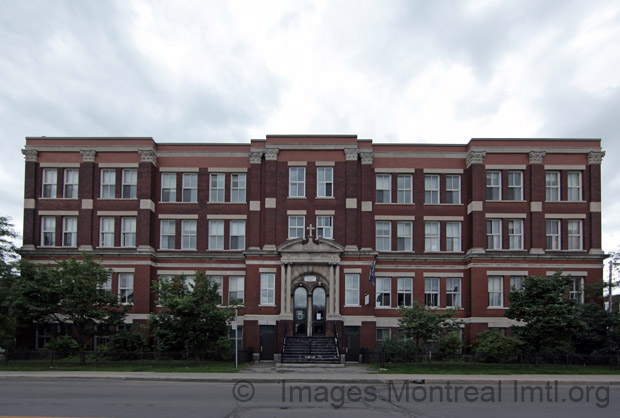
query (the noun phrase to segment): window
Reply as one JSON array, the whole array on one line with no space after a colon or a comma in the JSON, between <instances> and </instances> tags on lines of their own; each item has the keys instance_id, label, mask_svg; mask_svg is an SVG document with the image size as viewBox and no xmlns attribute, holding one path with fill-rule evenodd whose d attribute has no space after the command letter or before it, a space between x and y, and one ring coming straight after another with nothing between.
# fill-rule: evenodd
<instances>
[{"instance_id":1,"label":"window","mask_svg":"<svg viewBox=\"0 0 620 418\"><path fill-rule=\"evenodd\" d=\"M509 242L509 249L514 250L519 250L523 249L523 220L509 220L508 224Z\"/></svg>"},{"instance_id":2,"label":"window","mask_svg":"<svg viewBox=\"0 0 620 418\"><path fill-rule=\"evenodd\" d=\"M397 180L397 202L401 204L412 204L412 175L406 174L408 175L398 175Z\"/></svg>"},{"instance_id":3,"label":"window","mask_svg":"<svg viewBox=\"0 0 620 418\"><path fill-rule=\"evenodd\" d=\"M242 220L234 220L230 222L230 250L245 250L245 227L246 223Z\"/></svg>"},{"instance_id":4,"label":"window","mask_svg":"<svg viewBox=\"0 0 620 418\"><path fill-rule=\"evenodd\" d=\"M581 172L568 172L567 181L568 190L567 188L568 195L568 201L582 201L582 177Z\"/></svg>"},{"instance_id":5,"label":"window","mask_svg":"<svg viewBox=\"0 0 620 418\"><path fill-rule=\"evenodd\" d=\"M376 307L391 307L391 278L378 277L380 278L376 278Z\"/></svg>"},{"instance_id":6,"label":"window","mask_svg":"<svg viewBox=\"0 0 620 418\"><path fill-rule=\"evenodd\" d=\"M56 222L56 218L52 216L43 216L41 219L41 246L55 246L55 236Z\"/></svg>"},{"instance_id":7,"label":"window","mask_svg":"<svg viewBox=\"0 0 620 418\"><path fill-rule=\"evenodd\" d=\"M101 169L101 186L100 197L103 199L114 199L115 197L116 174L116 170L112 169Z\"/></svg>"},{"instance_id":8,"label":"window","mask_svg":"<svg viewBox=\"0 0 620 418\"><path fill-rule=\"evenodd\" d=\"M397 251L412 251L412 222L408 221L398 221L397 224Z\"/></svg>"},{"instance_id":9,"label":"window","mask_svg":"<svg viewBox=\"0 0 620 418\"><path fill-rule=\"evenodd\" d=\"M183 173L182 180L182 202L187 202L192 203L197 202L197 185L198 175L195 173Z\"/></svg>"},{"instance_id":10,"label":"window","mask_svg":"<svg viewBox=\"0 0 620 418\"><path fill-rule=\"evenodd\" d=\"M234 351L237 346L239 350L243 350L243 329L244 331L243 325L237 325L236 330L231 327L229 329L228 339L231 347Z\"/></svg>"},{"instance_id":11,"label":"window","mask_svg":"<svg viewBox=\"0 0 620 418\"><path fill-rule=\"evenodd\" d=\"M387 221L377 221L376 224L376 251L391 251L391 222Z\"/></svg>"},{"instance_id":12,"label":"window","mask_svg":"<svg viewBox=\"0 0 620 418\"><path fill-rule=\"evenodd\" d=\"M208 280L213 284L217 284L217 293L219 294L220 298L220 305L223 304L223 277L221 276L208 276Z\"/></svg>"},{"instance_id":13,"label":"window","mask_svg":"<svg viewBox=\"0 0 620 418\"><path fill-rule=\"evenodd\" d=\"M209 223L209 250L224 250L224 220L210 220Z\"/></svg>"},{"instance_id":14,"label":"window","mask_svg":"<svg viewBox=\"0 0 620 418\"><path fill-rule=\"evenodd\" d=\"M439 290L440 279L438 278L425 278L425 305L429 307L440 307Z\"/></svg>"},{"instance_id":15,"label":"window","mask_svg":"<svg viewBox=\"0 0 620 418\"><path fill-rule=\"evenodd\" d=\"M523 173L520 171L508 171L508 200L517 201L523 201Z\"/></svg>"},{"instance_id":16,"label":"window","mask_svg":"<svg viewBox=\"0 0 620 418\"><path fill-rule=\"evenodd\" d=\"M114 247L114 229L115 219L112 217L100 217L100 247Z\"/></svg>"},{"instance_id":17,"label":"window","mask_svg":"<svg viewBox=\"0 0 620 418\"><path fill-rule=\"evenodd\" d=\"M230 276L229 281L228 304L240 303L244 303L244 277L240 277Z\"/></svg>"},{"instance_id":18,"label":"window","mask_svg":"<svg viewBox=\"0 0 620 418\"><path fill-rule=\"evenodd\" d=\"M386 341L390 340L391 338L391 329L389 328L376 328L376 343L377 347L379 347Z\"/></svg>"},{"instance_id":19,"label":"window","mask_svg":"<svg viewBox=\"0 0 620 418\"><path fill-rule=\"evenodd\" d=\"M161 234L160 249L175 249L175 236L176 222L173 220L161 220L161 229L160 236Z\"/></svg>"},{"instance_id":20,"label":"window","mask_svg":"<svg viewBox=\"0 0 620 418\"><path fill-rule=\"evenodd\" d=\"M500 276L488 276L488 283L489 307L503 307L503 288L502 283L504 278Z\"/></svg>"},{"instance_id":21,"label":"window","mask_svg":"<svg viewBox=\"0 0 620 418\"><path fill-rule=\"evenodd\" d=\"M561 234L560 236L561 227L560 220L546 220L546 248L549 250L561 250Z\"/></svg>"},{"instance_id":22,"label":"window","mask_svg":"<svg viewBox=\"0 0 620 418\"><path fill-rule=\"evenodd\" d=\"M289 167L289 197L305 197L305 167Z\"/></svg>"},{"instance_id":23,"label":"window","mask_svg":"<svg viewBox=\"0 0 620 418\"><path fill-rule=\"evenodd\" d=\"M75 247L77 244L77 217L63 217L63 241L62 245L66 247Z\"/></svg>"},{"instance_id":24,"label":"window","mask_svg":"<svg viewBox=\"0 0 620 418\"><path fill-rule=\"evenodd\" d=\"M290 239L299 238L303 238L304 236L305 220L305 216L289 216L288 219L289 224L288 231L288 238Z\"/></svg>"},{"instance_id":25,"label":"window","mask_svg":"<svg viewBox=\"0 0 620 418\"><path fill-rule=\"evenodd\" d=\"M523 276L511 276L510 279L510 285L511 291L521 291L522 289L524 278Z\"/></svg>"},{"instance_id":26,"label":"window","mask_svg":"<svg viewBox=\"0 0 620 418\"><path fill-rule=\"evenodd\" d=\"M440 226L439 222L425 222L425 251L430 252L435 252L440 251Z\"/></svg>"},{"instance_id":27,"label":"window","mask_svg":"<svg viewBox=\"0 0 620 418\"><path fill-rule=\"evenodd\" d=\"M181 249L189 249L191 250L196 249L197 223L197 220L181 220Z\"/></svg>"},{"instance_id":28,"label":"window","mask_svg":"<svg viewBox=\"0 0 620 418\"><path fill-rule=\"evenodd\" d=\"M317 167L317 197L322 197L324 198L333 197L333 167Z\"/></svg>"},{"instance_id":29,"label":"window","mask_svg":"<svg viewBox=\"0 0 620 418\"><path fill-rule=\"evenodd\" d=\"M122 174L122 198L129 199L135 199L137 196L137 169L123 169Z\"/></svg>"},{"instance_id":30,"label":"window","mask_svg":"<svg viewBox=\"0 0 620 418\"><path fill-rule=\"evenodd\" d=\"M345 306L359 306L359 281L360 277L359 274L345 274Z\"/></svg>"},{"instance_id":31,"label":"window","mask_svg":"<svg viewBox=\"0 0 620 418\"><path fill-rule=\"evenodd\" d=\"M133 273L119 273L119 299L122 304L133 304L133 292L134 294L133 287L134 277Z\"/></svg>"},{"instance_id":32,"label":"window","mask_svg":"<svg viewBox=\"0 0 620 418\"><path fill-rule=\"evenodd\" d=\"M446 175L446 203L453 204L461 204L461 175Z\"/></svg>"},{"instance_id":33,"label":"window","mask_svg":"<svg viewBox=\"0 0 620 418\"><path fill-rule=\"evenodd\" d=\"M112 293L112 278L109 274L105 282L102 283L99 287L99 288L107 293Z\"/></svg>"},{"instance_id":34,"label":"window","mask_svg":"<svg viewBox=\"0 0 620 418\"><path fill-rule=\"evenodd\" d=\"M188 295L192 294L195 288L195 276L193 275L186 275L188 276L182 275L184 276L180 276L184 279L183 282L183 288L184 286L183 293L187 295Z\"/></svg>"},{"instance_id":35,"label":"window","mask_svg":"<svg viewBox=\"0 0 620 418\"><path fill-rule=\"evenodd\" d=\"M232 173L231 176L231 202L242 203L246 201L246 174L242 173Z\"/></svg>"},{"instance_id":36,"label":"window","mask_svg":"<svg viewBox=\"0 0 620 418\"><path fill-rule=\"evenodd\" d=\"M571 282L569 286L569 296L571 300L576 300L579 304L584 302L584 277L574 277Z\"/></svg>"},{"instance_id":37,"label":"window","mask_svg":"<svg viewBox=\"0 0 620 418\"><path fill-rule=\"evenodd\" d=\"M439 195L439 179L440 179L439 175L425 175L425 204L440 204Z\"/></svg>"},{"instance_id":38,"label":"window","mask_svg":"<svg viewBox=\"0 0 620 418\"><path fill-rule=\"evenodd\" d=\"M546 201L560 201L560 172L546 172L545 178L546 196Z\"/></svg>"},{"instance_id":39,"label":"window","mask_svg":"<svg viewBox=\"0 0 620 418\"><path fill-rule=\"evenodd\" d=\"M487 171L486 176L487 196L487 200L492 201L496 201L501 200L501 172L497 171Z\"/></svg>"},{"instance_id":40,"label":"window","mask_svg":"<svg viewBox=\"0 0 620 418\"><path fill-rule=\"evenodd\" d=\"M122 231L121 246L126 247L136 247L136 217L122 217Z\"/></svg>"},{"instance_id":41,"label":"window","mask_svg":"<svg viewBox=\"0 0 620 418\"><path fill-rule=\"evenodd\" d=\"M487 227L487 249L502 249L501 219L491 219L486 221Z\"/></svg>"},{"instance_id":42,"label":"window","mask_svg":"<svg viewBox=\"0 0 620 418\"><path fill-rule=\"evenodd\" d=\"M333 216L316 216L317 232L317 237L320 238L333 239Z\"/></svg>"},{"instance_id":43,"label":"window","mask_svg":"<svg viewBox=\"0 0 620 418\"><path fill-rule=\"evenodd\" d=\"M271 273L261 273L261 294L260 305L275 305L275 274Z\"/></svg>"},{"instance_id":44,"label":"window","mask_svg":"<svg viewBox=\"0 0 620 418\"><path fill-rule=\"evenodd\" d=\"M64 190L63 194L64 198L78 198L79 169L66 169L64 172Z\"/></svg>"},{"instance_id":45,"label":"window","mask_svg":"<svg viewBox=\"0 0 620 418\"><path fill-rule=\"evenodd\" d=\"M210 183L209 202L216 203L225 202L225 173L212 173L210 176Z\"/></svg>"},{"instance_id":46,"label":"window","mask_svg":"<svg viewBox=\"0 0 620 418\"><path fill-rule=\"evenodd\" d=\"M461 252L461 222L446 222L446 251Z\"/></svg>"},{"instance_id":47,"label":"window","mask_svg":"<svg viewBox=\"0 0 620 418\"><path fill-rule=\"evenodd\" d=\"M176 202L176 173L162 173L162 177L161 202Z\"/></svg>"},{"instance_id":48,"label":"window","mask_svg":"<svg viewBox=\"0 0 620 418\"><path fill-rule=\"evenodd\" d=\"M380 174L376 176L376 203L391 203L391 175L387 174Z\"/></svg>"},{"instance_id":49,"label":"window","mask_svg":"<svg viewBox=\"0 0 620 418\"><path fill-rule=\"evenodd\" d=\"M43 178L42 191L42 198L57 198L57 169L43 169L42 178Z\"/></svg>"},{"instance_id":50,"label":"window","mask_svg":"<svg viewBox=\"0 0 620 418\"><path fill-rule=\"evenodd\" d=\"M461 307L461 278L446 278L446 307L457 308Z\"/></svg>"},{"instance_id":51,"label":"window","mask_svg":"<svg viewBox=\"0 0 620 418\"><path fill-rule=\"evenodd\" d=\"M397 278L397 300L398 306L413 306L413 278Z\"/></svg>"},{"instance_id":52,"label":"window","mask_svg":"<svg viewBox=\"0 0 620 418\"><path fill-rule=\"evenodd\" d=\"M568 250L583 250L582 233L582 220L568 220Z\"/></svg>"}]
</instances>

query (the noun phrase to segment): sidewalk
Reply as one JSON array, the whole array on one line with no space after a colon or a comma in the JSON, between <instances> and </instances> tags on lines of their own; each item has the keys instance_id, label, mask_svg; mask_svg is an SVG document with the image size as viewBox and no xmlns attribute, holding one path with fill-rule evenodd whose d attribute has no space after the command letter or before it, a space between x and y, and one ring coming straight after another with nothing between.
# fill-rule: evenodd
<instances>
[{"instance_id":1,"label":"sidewalk","mask_svg":"<svg viewBox=\"0 0 620 418\"><path fill-rule=\"evenodd\" d=\"M81 379L102 379L136 381L218 382L233 383L244 380L254 383L279 383L283 381L328 384L383 384L406 381L415 384L494 384L501 382L505 384L542 384L551 383L579 385L620 385L620 375L533 375L529 374L499 375L401 374L381 374L360 364L348 364L344 367L337 368L327 367L306 367L284 366L275 367L274 363L262 363L255 365L251 365L239 373L203 373L181 372L162 373L150 372L45 371L30 372L10 371L0 371L0 379L43 379L58 380Z\"/></svg>"}]
</instances>

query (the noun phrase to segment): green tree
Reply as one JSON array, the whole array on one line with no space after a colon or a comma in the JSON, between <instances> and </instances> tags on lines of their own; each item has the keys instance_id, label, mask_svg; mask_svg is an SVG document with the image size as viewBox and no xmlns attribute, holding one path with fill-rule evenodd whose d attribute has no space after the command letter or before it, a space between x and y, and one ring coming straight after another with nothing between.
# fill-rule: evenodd
<instances>
[{"instance_id":1,"label":"green tree","mask_svg":"<svg viewBox=\"0 0 620 418\"><path fill-rule=\"evenodd\" d=\"M111 272L95 261L87 253L81 262L74 258L58 261L51 265L34 264L22 259L20 265L20 276L11 287L12 312L24 321L36 324L55 322L61 325L68 335L74 335L83 361L83 351L87 342L96 332L96 328L111 328L123 323L128 307L121 305L116 295L107 292L103 287Z\"/></svg>"},{"instance_id":2,"label":"green tree","mask_svg":"<svg viewBox=\"0 0 620 418\"><path fill-rule=\"evenodd\" d=\"M419 351L420 347L420 341L426 343L431 340L438 340L443 334L460 329L461 321L455 318L455 312L451 310L445 311L438 311L427 307L415 301L412 307L400 307L399 312L403 315L399 320L399 326L403 329L406 336L414 340L416 355Z\"/></svg>"},{"instance_id":3,"label":"green tree","mask_svg":"<svg viewBox=\"0 0 620 418\"><path fill-rule=\"evenodd\" d=\"M562 276L560 271L550 277L526 277L521 291L513 291L509 293L510 308L504 313L506 317L522 322L521 326L513 326L513 334L521 340L534 352L573 352L572 342L575 335L583 331L584 327L577 302L568 298L568 289L572 280L571 276Z\"/></svg>"},{"instance_id":4,"label":"green tree","mask_svg":"<svg viewBox=\"0 0 620 418\"><path fill-rule=\"evenodd\" d=\"M194 285L187 283L183 275L169 280L160 281L158 290L159 294L159 304L163 308L156 314L152 315L149 321L151 333L156 339L158 349L163 351L194 350L202 350L217 349L221 344L221 339L226 339L229 329L227 322L231 320L233 315L230 309L219 307L220 299L218 292L218 285L208 280L204 274L196 273Z\"/></svg>"},{"instance_id":5,"label":"green tree","mask_svg":"<svg viewBox=\"0 0 620 418\"><path fill-rule=\"evenodd\" d=\"M14 241L17 237L9 218L0 216L0 346L13 339L15 333L16 323L15 316L10 313L10 290L16 275L15 265L18 258L15 249Z\"/></svg>"}]
</instances>

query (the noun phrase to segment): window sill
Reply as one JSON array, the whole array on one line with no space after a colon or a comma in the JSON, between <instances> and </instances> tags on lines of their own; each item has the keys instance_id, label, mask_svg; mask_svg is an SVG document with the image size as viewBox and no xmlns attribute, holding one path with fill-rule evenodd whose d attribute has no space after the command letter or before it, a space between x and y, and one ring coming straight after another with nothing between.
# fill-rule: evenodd
<instances>
[{"instance_id":1,"label":"window sill","mask_svg":"<svg viewBox=\"0 0 620 418\"><path fill-rule=\"evenodd\" d=\"M500 306L502 307L496 306L488 306L487 309L490 310L506 310L509 308L507 307Z\"/></svg>"},{"instance_id":2,"label":"window sill","mask_svg":"<svg viewBox=\"0 0 620 418\"><path fill-rule=\"evenodd\" d=\"M465 204L461 203L426 203L425 201L424 205L427 206L462 206Z\"/></svg>"},{"instance_id":3,"label":"window sill","mask_svg":"<svg viewBox=\"0 0 620 418\"><path fill-rule=\"evenodd\" d=\"M230 205L247 205L247 202L219 202L208 201L207 204L213 204Z\"/></svg>"},{"instance_id":4,"label":"window sill","mask_svg":"<svg viewBox=\"0 0 620 418\"><path fill-rule=\"evenodd\" d=\"M333 196L316 196L316 199L319 200L335 200L335 197Z\"/></svg>"},{"instance_id":5,"label":"window sill","mask_svg":"<svg viewBox=\"0 0 620 418\"><path fill-rule=\"evenodd\" d=\"M360 308L363 306L359 305L345 305L342 307L347 308Z\"/></svg>"},{"instance_id":6,"label":"window sill","mask_svg":"<svg viewBox=\"0 0 620 418\"><path fill-rule=\"evenodd\" d=\"M375 306L375 309L386 310L393 309L397 309L396 307L388 306Z\"/></svg>"},{"instance_id":7,"label":"window sill","mask_svg":"<svg viewBox=\"0 0 620 418\"><path fill-rule=\"evenodd\" d=\"M552 201L544 201L544 203L588 203L587 201L583 200L576 201L570 200L556 200Z\"/></svg>"},{"instance_id":8,"label":"window sill","mask_svg":"<svg viewBox=\"0 0 620 418\"><path fill-rule=\"evenodd\" d=\"M376 202L375 205L384 205L403 206L415 206L415 203L408 203L396 202L382 203Z\"/></svg>"},{"instance_id":9,"label":"window sill","mask_svg":"<svg viewBox=\"0 0 620 418\"><path fill-rule=\"evenodd\" d=\"M274 304L259 304L258 307L274 307L275 309L276 305Z\"/></svg>"},{"instance_id":10,"label":"window sill","mask_svg":"<svg viewBox=\"0 0 620 418\"><path fill-rule=\"evenodd\" d=\"M529 201L525 200L515 200L503 199L501 200L486 200L486 202L490 202L505 203L526 203Z\"/></svg>"},{"instance_id":11,"label":"window sill","mask_svg":"<svg viewBox=\"0 0 620 418\"><path fill-rule=\"evenodd\" d=\"M295 200L299 200L308 199L304 196L289 196L286 198Z\"/></svg>"}]
</instances>

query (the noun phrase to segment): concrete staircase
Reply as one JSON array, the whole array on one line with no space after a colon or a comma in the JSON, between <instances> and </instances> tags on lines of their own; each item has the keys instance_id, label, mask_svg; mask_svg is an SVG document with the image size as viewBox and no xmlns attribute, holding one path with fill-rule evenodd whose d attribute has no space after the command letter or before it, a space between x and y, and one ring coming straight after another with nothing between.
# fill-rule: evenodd
<instances>
[{"instance_id":1,"label":"concrete staircase","mask_svg":"<svg viewBox=\"0 0 620 418\"><path fill-rule=\"evenodd\" d=\"M301 363L324 364L336 364L340 363L340 358L337 339L334 337L285 337L284 342L281 359L282 363Z\"/></svg>"}]
</instances>

